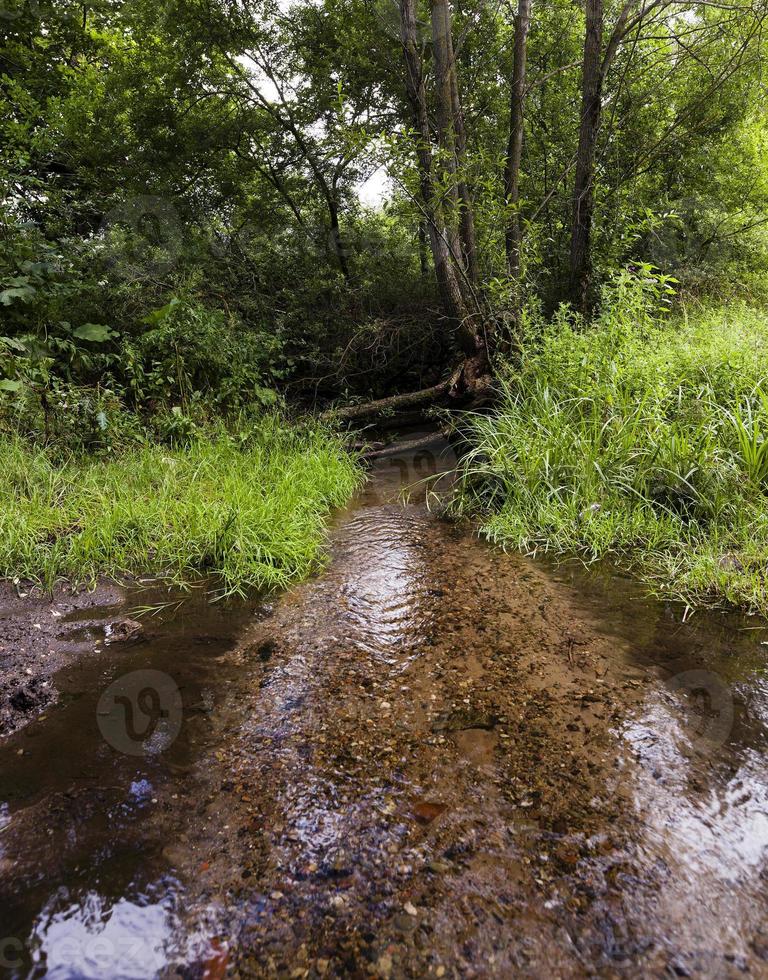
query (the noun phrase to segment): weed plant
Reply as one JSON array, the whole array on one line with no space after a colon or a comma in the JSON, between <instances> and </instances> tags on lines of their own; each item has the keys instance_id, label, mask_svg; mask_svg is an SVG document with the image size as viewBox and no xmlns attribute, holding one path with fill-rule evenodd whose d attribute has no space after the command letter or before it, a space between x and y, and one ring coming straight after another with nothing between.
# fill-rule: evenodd
<instances>
[{"instance_id":1,"label":"weed plant","mask_svg":"<svg viewBox=\"0 0 768 980\"><path fill-rule=\"evenodd\" d=\"M588 326L564 308L548 324L528 310L520 360L502 372L500 403L494 414L469 419L470 450L464 461L456 510L481 516L483 533L495 542L524 551L617 560L651 583L656 594L680 598L690 604L727 602L765 613L768 609L768 314L742 305L660 314L670 286L647 269L622 275L604 295L598 322Z\"/></svg>"},{"instance_id":2,"label":"weed plant","mask_svg":"<svg viewBox=\"0 0 768 980\"><path fill-rule=\"evenodd\" d=\"M321 553L329 510L342 504L360 483L360 471L337 437L320 427L287 425L278 415L270 415L235 436L220 430L178 448L146 444L108 457L77 454L63 460L52 448L36 447L20 437L4 436L0 441L0 577L35 580L49 588L60 579L90 584L99 576L150 575L180 584L205 575L219 580L224 594L281 586L313 570Z\"/></svg>"}]
</instances>

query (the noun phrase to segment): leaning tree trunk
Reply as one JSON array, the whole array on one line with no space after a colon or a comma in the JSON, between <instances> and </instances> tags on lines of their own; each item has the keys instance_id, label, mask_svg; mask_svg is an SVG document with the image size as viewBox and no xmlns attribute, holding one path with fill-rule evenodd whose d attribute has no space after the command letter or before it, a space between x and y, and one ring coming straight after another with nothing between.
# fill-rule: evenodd
<instances>
[{"instance_id":1,"label":"leaning tree trunk","mask_svg":"<svg viewBox=\"0 0 768 980\"><path fill-rule=\"evenodd\" d=\"M471 278L472 272L464 262L465 248L476 271L476 263L472 204L465 187L462 201L460 155L466 150L464 130L452 36L452 18L448 0L432 0L431 18L435 84L435 114L437 122L437 136L441 152L443 201L447 237L451 261L462 292L464 313L458 325L458 341L466 360L483 360L486 370L488 359L487 340L479 313L477 298ZM457 138L457 121L460 134Z\"/></svg>"},{"instance_id":2,"label":"leaning tree trunk","mask_svg":"<svg viewBox=\"0 0 768 980\"><path fill-rule=\"evenodd\" d=\"M454 122L454 66L452 54L451 27L451 15L447 0L432 0L431 19L435 82L435 110L441 165L445 175L445 190L443 194L443 206L448 244L454 264L461 266L461 254L459 224L460 216L456 138Z\"/></svg>"},{"instance_id":3,"label":"leaning tree trunk","mask_svg":"<svg viewBox=\"0 0 768 980\"><path fill-rule=\"evenodd\" d=\"M435 189L431 145L431 134L424 77L418 40L415 0L400 0L401 43L404 51L406 88L416 127L417 155L421 196L428 228L430 244L434 262L435 274L444 310L449 320L458 325L466 318L466 311L460 283L454 265L443 215L444 210Z\"/></svg>"},{"instance_id":4,"label":"leaning tree trunk","mask_svg":"<svg viewBox=\"0 0 768 980\"><path fill-rule=\"evenodd\" d=\"M586 22L582 77L582 92L581 115L575 174L569 275L571 300L576 308L585 313L589 311L592 301L592 269L591 238L594 203L594 179L597 138L600 124L603 81L602 35L603 21L603 0L586 0Z\"/></svg>"},{"instance_id":5,"label":"leaning tree trunk","mask_svg":"<svg viewBox=\"0 0 768 980\"><path fill-rule=\"evenodd\" d=\"M479 281L479 272L476 235L473 205L466 174L467 162L466 132L459 90L455 55L451 32L448 36L449 56L451 68L451 94L458 176L458 193L460 204L460 236L463 262L471 288L477 289Z\"/></svg>"},{"instance_id":6,"label":"leaning tree trunk","mask_svg":"<svg viewBox=\"0 0 768 980\"><path fill-rule=\"evenodd\" d=\"M527 39L531 16L531 0L519 0L515 29L512 81L511 88L509 137L505 164L504 181L505 202L508 215L505 237L505 248L508 273L517 284L520 279L522 235L519 206L519 185L524 133L524 118L526 75Z\"/></svg>"}]
</instances>

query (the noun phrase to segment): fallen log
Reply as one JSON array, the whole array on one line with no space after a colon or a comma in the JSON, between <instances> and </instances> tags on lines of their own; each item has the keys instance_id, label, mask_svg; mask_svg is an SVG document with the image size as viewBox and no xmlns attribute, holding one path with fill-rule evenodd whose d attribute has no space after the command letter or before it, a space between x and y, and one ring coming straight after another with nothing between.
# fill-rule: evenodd
<instances>
[{"instance_id":1,"label":"fallen log","mask_svg":"<svg viewBox=\"0 0 768 980\"><path fill-rule=\"evenodd\" d=\"M418 391L395 395L365 403L331 409L322 414L321 418L344 422L357 422L378 416L396 413L401 410L430 407L441 402L443 398L447 400L450 381L446 380L435 386Z\"/></svg>"},{"instance_id":2,"label":"fallen log","mask_svg":"<svg viewBox=\"0 0 768 980\"><path fill-rule=\"evenodd\" d=\"M488 403L494 395L493 378L485 371L480 371L472 359L466 359L453 373L450 378L432 387L412 392L394 395L364 403L330 409L321 414L321 418L338 422L357 423L384 416L398 415L403 412L439 406L449 408L475 408Z\"/></svg>"},{"instance_id":3,"label":"fallen log","mask_svg":"<svg viewBox=\"0 0 768 980\"><path fill-rule=\"evenodd\" d=\"M372 461L378 459L414 452L420 449L430 447L437 441L445 438L447 434L440 429L436 429L427 435L415 440L400 442L395 442L385 447L375 446L363 453L363 459Z\"/></svg>"}]
</instances>

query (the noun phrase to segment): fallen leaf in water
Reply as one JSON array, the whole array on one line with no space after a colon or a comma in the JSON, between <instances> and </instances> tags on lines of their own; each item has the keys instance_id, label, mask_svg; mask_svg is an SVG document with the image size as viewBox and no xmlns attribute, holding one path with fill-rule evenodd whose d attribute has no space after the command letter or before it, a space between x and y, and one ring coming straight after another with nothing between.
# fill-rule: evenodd
<instances>
[{"instance_id":1,"label":"fallen leaf in water","mask_svg":"<svg viewBox=\"0 0 768 980\"><path fill-rule=\"evenodd\" d=\"M443 813L448 807L444 804L433 802L425 801L416 804L413 808L413 812L415 817L418 822L426 825L430 823Z\"/></svg>"},{"instance_id":2,"label":"fallen leaf in water","mask_svg":"<svg viewBox=\"0 0 768 980\"><path fill-rule=\"evenodd\" d=\"M203 980L223 980L227 973L228 957L228 949L226 945L221 943L218 939L215 938L210 941L210 954L202 963L202 976Z\"/></svg>"}]
</instances>

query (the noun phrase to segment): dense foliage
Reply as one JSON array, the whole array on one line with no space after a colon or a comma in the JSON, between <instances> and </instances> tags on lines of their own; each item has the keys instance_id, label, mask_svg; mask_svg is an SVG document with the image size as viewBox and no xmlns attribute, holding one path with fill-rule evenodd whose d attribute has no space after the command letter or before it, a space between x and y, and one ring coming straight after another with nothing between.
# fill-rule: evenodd
<instances>
[{"instance_id":1,"label":"dense foliage","mask_svg":"<svg viewBox=\"0 0 768 980\"><path fill-rule=\"evenodd\" d=\"M565 311L548 324L532 316L525 325L529 341L521 364L504 377L502 405L492 416L475 416L470 427L471 450L464 461L465 481L457 506L484 515L484 533L494 540L529 552L580 553L587 559L620 558L664 594L682 597L691 602L728 600L767 613L765 578L768 550L768 316L738 303L725 310L693 307L665 321L658 318L659 283L657 279L623 275L606 292L603 312L591 329Z\"/></svg>"},{"instance_id":2,"label":"dense foliage","mask_svg":"<svg viewBox=\"0 0 768 980\"><path fill-rule=\"evenodd\" d=\"M63 463L44 448L33 450L15 438L0 439L0 463L4 476L0 489L0 575L10 578L30 578L50 587L63 578L76 583L92 583L100 573L117 577L139 573L181 583L203 576L214 578L216 588L227 594L283 585L315 568L324 538L325 521L331 508L340 506L358 485L360 473L337 439L318 428L289 430L278 417L267 416L257 425L243 426L236 437L219 431L181 451L149 445L126 452L111 462L80 456Z\"/></svg>"},{"instance_id":3,"label":"dense foliage","mask_svg":"<svg viewBox=\"0 0 768 980\"><path fill-rule=\"evenodd\" d=\"M402 5L366 0L324 0L320 3L186 2L4 0L0 18L0 199L1 400L34 427L57 427L56 405L77 403L91 430L103 426L105 398L142 410L226 410L271 399L270 390L305 400L434 384L455 355L434 282L401 37ZM692 289L761 291L766 263L764 223L768 186L764 164L766 124L762 107L762 8L736 2L719 5L652 2L606 68L595 165L594 262L599 280L630 260L651 261ZM479 278L475 291L496 322L532 299L552 309L567 293L573 166L579 134L584 8L571 0L549 0L533 9L528 45L520 197L511 205L501 180L509 134L515 11L476 0L453 9L453 34L465 147L457 159L476 231ZM415 11L428 110L440 142L438 93L432 88L437 46L426 8ZM508 278L503 249L511 207L523 223L520 284ZM375 211L361 205L358 191L371 174L388 175L389 199ZM432 176L439 195L451 195L441 163L436 143ZM624 9L608 2L603 15L606 44ZM99 389L81 401L79 385Z\"/></svg>"}]
</instances>

